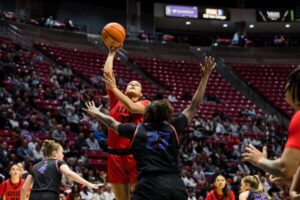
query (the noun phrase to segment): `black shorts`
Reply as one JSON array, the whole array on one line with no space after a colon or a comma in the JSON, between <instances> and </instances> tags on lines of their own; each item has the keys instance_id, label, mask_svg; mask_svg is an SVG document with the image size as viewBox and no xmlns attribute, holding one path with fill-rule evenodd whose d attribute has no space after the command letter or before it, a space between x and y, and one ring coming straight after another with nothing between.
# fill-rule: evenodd
<instances>
[{"instance_id":1,"label":"black shorts","mask_svg":"<svg viewBox=\"0 0 300 200\"><path fill-rule=\"evenodd\" d=\"M149 177L139 180L131 199L134 200L187 200L188 198L185 185L179 175L167 174L169 175L162 175L153 177Z\"/></svg>"},{"instance_id":2,"label":"black shorts","mask_svg":"<svg viewBox=\"0 0 300 200\"><path fill-rule=\"evenodd\" d=\"M55 193L56 192L45 191L41 192L43 191L39 192L41 191L37 192L31 192L30 195L29 200L59 200L59 194Z\"/></svg>"}]
</instances>

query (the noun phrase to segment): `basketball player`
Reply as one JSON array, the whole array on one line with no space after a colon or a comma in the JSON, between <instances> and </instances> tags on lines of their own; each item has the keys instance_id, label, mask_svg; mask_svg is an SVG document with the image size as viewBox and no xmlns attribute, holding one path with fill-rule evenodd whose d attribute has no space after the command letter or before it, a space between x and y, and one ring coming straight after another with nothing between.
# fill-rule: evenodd
<instances>
[{"instance_id":1,"label":"basketball player","mask_svg":"<svg viewBox=\"0 0 300 200\"><path fill-rule=\"evenodd\" d=\"M147 108L144 114L144 122L137 125L132 123L120 123L113 118L99 111L101 107L97 108L93 102L86 103L87 108L83 109L90 114L95 116L108 127L112 129L121 136L126 137L130 139L134 157L137 163L139 181L132 197L133 200L140 200L144 199L153 200L163 199L168 200L183 200L187 199L187 195L185 186L179 175L179 170L177 161L179 146L179 136L192 120L197 112L203 97L209 77L216 65L213 58L207 58L203 68L201 68L203 72L203 77L192 100L190 105L178 116L168 122L173 112L173 108L167 100L153 101Z\"/></svg>"},{"instance_id":2,"label":"basketball player","mask_svg":"<svg viewBox=\"0 0 300 200\"><path fill-rule=\"evenodd\" d=\"M57 143L52 140L45 140L42 146L42 150L45 156L45 159L36 164L33 168L33 172L27 176L25 183L22 189L22 194L21 199L24 200L26 192L29 188L33 187L32 188L29 200L59 200L59 189L61 182L62 174L68 178L87 187L96 189L102 184L93 184L87 181L71 170L68 166L63 160L63 149L61 145Z\"/></svg>"},{"instance_id":3,"label":"basketball player","mask_svg":"<svg viewBox=\"0 0 300 200\"><path fill-rule=\"evenodd\" d=\"M288 78L287 83L285 90L285 99L288 104L293 107L296 111L294 115L291 120L288 131L288 138L283 152L280 158L275 160L271 160L267 159L267 150L265 146L262 152L257 149L251 144L245 149L245 153L243 153L243 159L249 162L255 166L267 172L280 179L287 180L292 180L293 176L298 168L300 161L300 98L300 67L298 67L290 74Z\"/></svg>"},{"instance_id":4,"label":"basketball player","mask_svg":"<svg viewBox=\"0 0 300 200\"><path fill-rule=\"evenodd\" d=\"M143 121L143 117L142 115L150 101L146 100L139 100L142 96L142 85L137 81L131 81L128 85L124 95L118 88L113 73L113 61L118 49L116 48L111 48L104 66L104 78L106 85L107 92L109 96L110 104L109 115L113 117L116 120L122 123L133 123L137 124ZM137 181L137 175L136 164L130 149L130 140L127 138L121 137L111 129L108 130L108 150L109 154L108 159L108 182L111 183L113 191L117 200L129 200L131 191L133 191Z\"/></svg>"},{"instance_id":5,"label":"basketball player","mask_svg":"<svg viewBox=\"0 0 300 200\"><path fill-rule=\"evenodd\" d=\"M23 178L22 180L23 165L20 163L16 164L13 164L10 168L9 173L11 178L3 182L0 186L0 197L3 197L3 199L8 200L20 200L21 198L21 190L24 183L25 182Z\"/></svg>"}]
</instances>

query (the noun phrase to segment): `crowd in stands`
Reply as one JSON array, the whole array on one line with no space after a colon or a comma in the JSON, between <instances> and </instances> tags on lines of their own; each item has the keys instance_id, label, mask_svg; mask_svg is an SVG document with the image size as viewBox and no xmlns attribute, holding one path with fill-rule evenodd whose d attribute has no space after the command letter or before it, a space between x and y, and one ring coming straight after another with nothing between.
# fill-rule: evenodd
<instances>
[{"instance_id":1,"label":"crowd in stands","mask_svg":"<svg viewBox=\"0 0 300 200\"><path fill-rule=\"evenodd\" d=\"M0 150L0 170L2 179L7 178L7 167L13 162L21 161L25 167L24 176L31 170L33 164L44 158L41 148L41 142L46 138L51 138L61 143L64 148L65 159L71 169L78 173L91 182L106 182L106 174L105 169L100 169L90 164L86 152L107 152L106 140L107 130L97 120L89 118L81 109L86 101L95 100L97 105L102 104L107 109L107 99L101 83L96 82L92 85L83 81L72 73L70 69L59 66L50 66L48 72L38 73L37 67L46 62L46 58L37 52L29 51L9 40L0 42ZM259 115L251 110L241 110L240 117L251 119L250 123L240 123L230 120L225 113L215 112L212 119L197 117L182 139L179 157L179 161L182 172L182 178L189 191L189 200L200 199L205 199L206 194L212 189L215 175L222 174L226 179L229 188L237 197L241 180L244 176L258 174L263 182L265 191L275 199L284 199L288 194L288 188L279 188L270 182L267 176L256 169L245 163L241 162L241 153L246 145L251 143L260 148L264 145L269 146L269 158L276 158L282 151L287 133L286 129L280 126L276 117L268 114ZM84 188L63 177L63 183L61 199L108 200L114 199L110 186L106 185L95 191ZM204 103L222 103L215 95L207 93ZM182 101L171 95L167 99L171 101ZM93 86L97 86L97 91ZM162 95L157 95L160 99Z\"/></svg>"}]
</instances>

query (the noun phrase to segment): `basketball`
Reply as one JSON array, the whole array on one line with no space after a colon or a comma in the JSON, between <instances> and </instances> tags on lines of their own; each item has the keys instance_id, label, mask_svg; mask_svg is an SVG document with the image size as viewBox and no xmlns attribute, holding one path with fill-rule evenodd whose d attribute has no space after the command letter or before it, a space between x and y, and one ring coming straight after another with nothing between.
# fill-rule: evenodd
<instances>
[{"instance_id":1,"label":"basketball","mask_svg":"<svg viewBox=\"0 0 300 200\"><path fill-rule=\"evenodd\" d=\"M123 26L117 23L113 23L115 22L105 25L102 31L102 39L104 43L108 48L115 47L121 47L126 37L126 32Z\"/></svg>"}]
</instances>

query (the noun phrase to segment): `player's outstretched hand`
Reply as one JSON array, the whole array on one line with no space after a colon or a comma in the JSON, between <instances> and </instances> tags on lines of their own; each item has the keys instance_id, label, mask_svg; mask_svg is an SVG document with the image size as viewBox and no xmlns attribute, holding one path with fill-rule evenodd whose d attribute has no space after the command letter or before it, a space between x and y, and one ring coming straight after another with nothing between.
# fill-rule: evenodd
<instances>
[{"instance_id":1,"label":"player's outstretched hand","mask_svg":"<svg viewBox=\"0 0 300 200\"><path fill-rule=\"evenodd\" d=\"M92 102L87 102L85 103L86 107L87 108L83 108L84 111L93 116L95 116L98 112L99 114L101 107L102 109L102 105L98 107L96 107L94 101L90 101Z\"/></svg>"},{"instance_id":2,"label":"player's outstretched hand","mask_svg":"<svg viewBox=\"0 0 300 200\"><path fill-rule=\"evenodd\" d=\"M204 63L201 63L200 66L204 77L205 76L207 77L210 76L214 69L215 69L216 65L215 59L210 56L208 57L206 56L204 60Z\"/></svg>"},{"instance_id":3,"label":"player's outstretched hand","mask_svg":"<svg viewBox=\"0 0 300 200\"><path fill-rule=\"evenodd\" d=\"M243 160L243 161L247 161L255 166L258 166L261 159L267 159L267 147L265 146L263 147L263 151L260 151L251 144L245 148L245 152L242 154Z\"/></svg>"}]
</instances>

